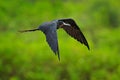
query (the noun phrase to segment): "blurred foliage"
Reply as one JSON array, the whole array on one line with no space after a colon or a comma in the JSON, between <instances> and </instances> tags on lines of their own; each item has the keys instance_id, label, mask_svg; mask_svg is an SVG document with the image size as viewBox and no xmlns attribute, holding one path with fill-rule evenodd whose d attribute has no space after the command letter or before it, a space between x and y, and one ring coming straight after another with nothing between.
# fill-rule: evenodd
<instances>
[{"instance_id":1,"label":"blurred foliage","mask_svg":"<svg viewBox=\"0 0 120 80\"><path fill-rule=\"evenodd\" d=\"M0 3L0 80L120 80L120 38L120 0L55 0L43 0L45 1L37 0L1 0ZM62 18L73 18L77 23L80 27L82 31L85 35L89 43L91 49L89 52L86 47L80 44L72 38L67 35L62 29L58 30L59 45L61 57L61 61L60 62L50 49L45 40L45 36L41 32L27 33L24 34L18 33L18 30L28 29L35 28L44 22L53 20Z\"/></svg>"}]
</instances>

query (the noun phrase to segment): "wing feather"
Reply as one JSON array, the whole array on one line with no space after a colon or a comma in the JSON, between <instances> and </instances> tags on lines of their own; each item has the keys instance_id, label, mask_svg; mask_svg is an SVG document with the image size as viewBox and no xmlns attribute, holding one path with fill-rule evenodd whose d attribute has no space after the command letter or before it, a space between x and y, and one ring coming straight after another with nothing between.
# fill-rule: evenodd
<instances>
[{"instance_id":1,"label":"wing feather","mask_svg":"<svg viewBox=\"0 0 120 80\"><path fill-rule=\"evenodd\" d=\"M77 25L73 19L62 19L60 20L66 23L72 25L70 26L64 25L62 28L72 37L76 39L78 41L87 46L88 49L90 49L87 41L85 37L78 26Z\"/></svg>"},{"instance_id":2,"label":"wing feather","mask_svg":"<svg viewBox=\"0 0 120 80\"><path fill-rule=\"evenodd\" d=\"M52 28L52 29L49 28L49 30L48 28L46 32L44 32L46 36L46 40L53 52L58 55L59 60L60 60L60 56L59 52L58 43L57 35L56 28L53 27L53 28L50 26L48 26Z\"/></svg>"}]
</instances>

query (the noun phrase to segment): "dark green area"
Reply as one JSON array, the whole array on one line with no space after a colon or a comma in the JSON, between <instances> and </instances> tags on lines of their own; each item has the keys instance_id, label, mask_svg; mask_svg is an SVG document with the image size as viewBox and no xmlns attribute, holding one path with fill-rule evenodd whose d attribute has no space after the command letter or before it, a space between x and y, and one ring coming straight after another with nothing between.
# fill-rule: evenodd
<instances>
[{"instance_id":1,"label":"dark green area","mask_svg":"<svg viewBox=\"0 0 120 80\"><path fill-rule=\"evenodd\" d=\"M43 0L45 1L37 0L1 0L0 3L0 80L120 80L120 0ZM38 31L31 33L19 33L18 30L30 29L38 27L41 23L61 18L73 18L77 23L86 37L89 43L90 47L90 52L86 47L75 40L66 34L62 29L58 30L59 45L61 60L60 62L57 57L53 53L46 42L45 37L43 33Z\"/></svg>"}]
</instances>

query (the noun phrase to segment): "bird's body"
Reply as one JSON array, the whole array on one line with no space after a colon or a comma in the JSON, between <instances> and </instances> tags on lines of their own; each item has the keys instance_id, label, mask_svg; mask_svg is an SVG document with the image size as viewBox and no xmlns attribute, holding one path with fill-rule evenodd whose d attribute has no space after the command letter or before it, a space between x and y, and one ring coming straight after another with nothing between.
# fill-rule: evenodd
<instances>
[{"instance_id":1,"label":"bird's body","mask_svg":"<svg viewBox=\"0 0 120 80\"><path fill-rule=\"evenodd\" d=\"M24 30L20 32L26 32L40 30L45 34L46 38L46 40L54 53L58 55L59 61L60 59L58 44L57 31L56 33L57 29L62 28L72 37L76 39L78 41L86 45L88 48L89 50L89 46L88 43L80 29L77 25L73 19L58 19L60 20L56 20L49 22L44 23L41 25L36 29L28 30Z\"/></svg>"}]
</instances>

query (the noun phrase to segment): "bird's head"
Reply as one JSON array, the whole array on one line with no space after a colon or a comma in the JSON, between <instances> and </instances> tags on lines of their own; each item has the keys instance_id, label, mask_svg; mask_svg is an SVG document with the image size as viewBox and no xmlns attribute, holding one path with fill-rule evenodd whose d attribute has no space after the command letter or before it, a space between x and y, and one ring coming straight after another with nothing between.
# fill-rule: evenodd
<instances>
[{"instance_id":1,"label":"bird's head","mask_svg":"<svg viewBox=\"0 0 120 80\"><path fill-rule=\"evenodd\" d=\"M63 21L58 21L58 25L59 27L66 26L72 26L70 24L66 23Z\"/></svg>"}]
</instances>

